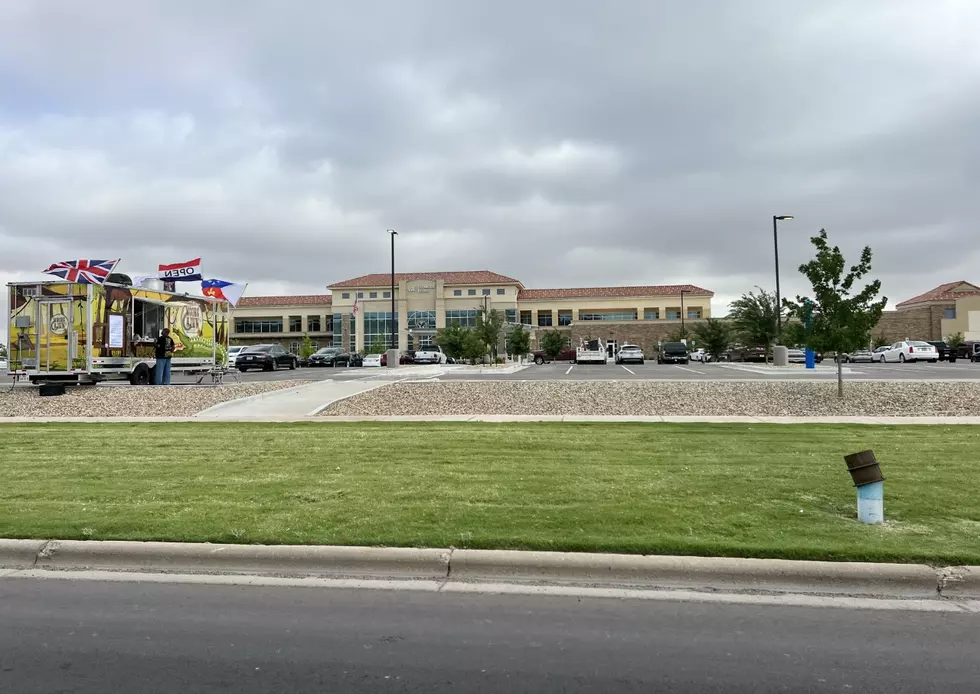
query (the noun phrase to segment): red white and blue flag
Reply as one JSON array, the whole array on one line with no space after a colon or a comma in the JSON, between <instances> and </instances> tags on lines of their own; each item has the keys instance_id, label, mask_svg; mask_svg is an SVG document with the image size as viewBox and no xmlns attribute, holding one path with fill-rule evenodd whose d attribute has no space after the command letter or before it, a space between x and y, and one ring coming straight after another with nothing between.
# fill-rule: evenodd
<instances>
[{"instance_id":1,"label":"red white and blue flag","mask_svg":"<svg viewBox=\"0 0 980 694\"><path fill-rule=\"evenodd\" d=\"M197 258L186 262L167 265L159 265L158 270L158 278L166 282L189 281L203 281L203 277L201 273L201 258Z\"/></svg>"},{"instance_id":2,"label":"red white and blue flag","mask_svg":"<svg viewBox=\"0 0 980 694\"><path fill-rule=\"evenodd\" d=\"M204 296L226 301L232 306L236 306L245 290L246 285L229 282L221 280L209 279L201 282L202 292Z\"/></svg>"},{"instance_id":3,"label":"red white and blue flag","mask_svg":"<svg viewBox=\"0 0 980 694\"><path fill-rule=\"evenodd\" d=\"M79 260L64 261L53 264L42 272L57 276L69 282L83 284L104 284L120 259L107 260L79 259Z\"/></svg>"}]
</instances>

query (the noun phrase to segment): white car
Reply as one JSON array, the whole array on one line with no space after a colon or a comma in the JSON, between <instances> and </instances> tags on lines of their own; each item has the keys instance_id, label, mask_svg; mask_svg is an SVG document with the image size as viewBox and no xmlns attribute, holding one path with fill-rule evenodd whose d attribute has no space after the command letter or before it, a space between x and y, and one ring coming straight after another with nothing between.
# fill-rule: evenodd
<instances>
[{"instance_id":1,"label":"white car","mask_svg":"<svg viewBox=\"0 0 980 694\"><path fill-rule=\"evenodd\" d=\"M235 345L228 348L228 368L235 368L237 358L240 352L246 348L247 346Z\"/></svg>"},{"instance_id":2,"label":"white car","mask_svg":"<svg viewBox=\"0 0 980 694\"><path fill-rule=\"evenodd\" d=\"M629 361L644 364L644 354L642 350L639 346L630 344L624 344L620 349L616 356L615 360L617 364L623 364Z\"/></svg>"},{"instance_id":3,"label":"white car","mask_svg":"<svg viewBox=\"0 0 980 694\"><path fill-rule=\"evenodd\" d=\"M795 364L805 363L806 361L805 351L803 349L795 348L790 348L787 350L788 362L791 363L797 363Z\"/></svg>"},{"instance_id":4,"label":"white car","mask_svg":"<svg viewBox=\"0 0 980 694\"><path fill-rule=\"evenodd\" d=\"M435 345L428 345L416 351L413 357L413 362L417 364L447 364L447 357L439 346Z\"/></svg>"},{"instance_id":5,"label":"white car","mask_svg":"<svg viewBox=\"0 0 980 694\"><path fill-rule=\"evenodd\" d=\"M0 373L5 372L8 370L8 362L6 358L0 358Z\"/></svg>"},{"instance_id":6,"label":"white car","mask_svg":"<svg viewBox=\"0 0 980 694\"><path fill-rule=\"evenodd\" d=\"M363 362L362 366L365 368L375 367L380 368L382 365L382 354L371 354L363 356Z\"/></svg>"},{"instance_id":7,"label":"white car","mask_svg":"<svg viewBox=\"0 0 980 694\"><path fill-rule=\"evenodd\" d=\"M934 363L939 360L939 355L935 346L923 341L901 341L895 343L888 349L880 352L879 359L880 363L893 362L898 362L902 363L920 361L926 361Z\"/></svg>"}]
</instances>

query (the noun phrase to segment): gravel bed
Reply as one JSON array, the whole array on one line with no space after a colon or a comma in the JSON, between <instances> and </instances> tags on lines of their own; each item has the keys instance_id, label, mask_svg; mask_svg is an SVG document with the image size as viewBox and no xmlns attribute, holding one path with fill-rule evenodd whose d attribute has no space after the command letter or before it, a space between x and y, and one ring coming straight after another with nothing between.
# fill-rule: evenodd
<instances>
[{"instance_id":1,"label":"gravel bed","mask_svg":"<svg viewBox=\"0 0 980 694\"><path fill-rule=\"evenodd\" d=\"M97 386L92 387L74 386L68 388L64 396L40 397L35 387L0 388L0 417L126 417L190 416L219 403L309 383L307 380L281 381L213 386Z\"/></svg>"},{"instance_id":2,"label":"gravel bed","mask_svg":"<svg viewBox=\"0 0 980 694\"><path fill-rule=\"evenodd\" d=\"M496 415L743 416L980 416L980 383L948 382L865 382L845 383L845 401L837 400L837 382L715 381L692 382L614 381L570 382L538 381L484 382L395 383L334 404L323 412L322 416Z\"/></svg>"}]
</instances>

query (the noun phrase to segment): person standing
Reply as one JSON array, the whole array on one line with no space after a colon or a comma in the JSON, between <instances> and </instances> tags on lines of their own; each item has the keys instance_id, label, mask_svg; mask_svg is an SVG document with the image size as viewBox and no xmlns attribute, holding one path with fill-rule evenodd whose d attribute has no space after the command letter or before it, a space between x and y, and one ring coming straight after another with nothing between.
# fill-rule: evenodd
<instances>
[{"instance_id":1,"label":"person standing","mask_svg":"<svg viewBox=\"0 0 980 694\"><path fill-rule=\"evenodd\" d=\"M155 345L155 385L170 385L171 381L171 362L175 349L175 343L171 337L169 328L164 328L161 335L157 339Z\"/></svg>"}]
</instances>

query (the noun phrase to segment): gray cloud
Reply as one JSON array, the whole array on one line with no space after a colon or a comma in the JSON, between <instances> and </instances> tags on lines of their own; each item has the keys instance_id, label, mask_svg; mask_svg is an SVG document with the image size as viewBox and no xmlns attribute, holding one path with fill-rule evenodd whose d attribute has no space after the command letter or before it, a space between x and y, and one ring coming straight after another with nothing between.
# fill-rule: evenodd
<instances>
[{"instance_id":1,"label":"gray cloud","mask_svg":"<svg viewBox=\"0 0 980 694\"><path fill-rule=\"evenodd\" d=\"M881 0L863 3L702 0L680 4L565 1L462 3L446 0L360 3L102 2L82 6L65 0L32 3L0 2L0 234L0 279L24 279L55 259L120 255L133 273L202 254L208 274L249 281L255 291L316 291L331 281L387 268L387 227L399 228L399 264L404 270L493 268L533 286L689 282L715 289L721 303L757 284L772 285L771 215L796 215L780 232L784 285L787 294L805 290L794 270L811 255L807 237L822 227L851 255L870 243L887 294L897 301L948 280L971 279L980 258L975 187L979 166L980 7L972 3Z\"/></svg>"}]
</instances>

